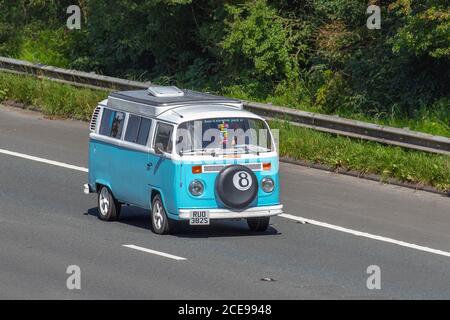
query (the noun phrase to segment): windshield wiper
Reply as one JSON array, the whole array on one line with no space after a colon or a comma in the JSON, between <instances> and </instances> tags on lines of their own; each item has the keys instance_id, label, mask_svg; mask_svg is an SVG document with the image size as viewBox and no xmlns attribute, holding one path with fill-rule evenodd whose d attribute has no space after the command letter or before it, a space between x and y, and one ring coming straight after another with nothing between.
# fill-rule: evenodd
<instances>
[{"instance_id":1,"label":"windshield wiper","mask_svg":"<svg viewBox=\"0 0 450 320\"><path fill-rule=\"evenodd\" d=\"M247 154L251 152L251 151L249 148L240 146L233 146L233 148L229 148L217 149L222 155L233 154L240 154L245 153ZM257 152L253 152L251 153L257 154ZM239 148L242 151L238 152Z\"/></svg>"},{"instance_id":2,"label":"windshield wiper","mask_svg":"<svg viewBox=\"0 0 450 320\"><path fill-rule=\"evenodd\" d=\"M247 154L249 153L259 155L260 152L267 152L271 150L263 147L252 145L236 145L231 148L214 148L208 149L204 148L192 149L185 151L181 150L183 155L191 155L200 153L203 155L207 154L215 157L219 155L226 155L235 153L238 154L243 154L243 153Z\"/></svg>"},{"instance_id":3,"label":"windshield wiper","mask_svg":"<svg viewBox=\"0 0 450 320\"><path fill-rule=\"evenodd\" d=\"M238 145L234 147L237 148L244 148L246 152L250 152L249 151L255 154L258 154L262 152L268 152L271 150L269 149L264 147L253 145Z\"/></svg>"},{"instance_id":4,"label":"windshield wiper","mask_svg":"<svg viewBox=\"0 0 450 320\"><path fill-rule=\"evenodd\" d=\"M191 155L201 153L203 156L206 152L207 155L209 152L209 154L215 156L216 154L215 150L212 150L211 153L210 152L208 149L203 148L200 148L196 149L191 149L187 151L181 151L183 155Z\"/></svg>"}]
</instances>

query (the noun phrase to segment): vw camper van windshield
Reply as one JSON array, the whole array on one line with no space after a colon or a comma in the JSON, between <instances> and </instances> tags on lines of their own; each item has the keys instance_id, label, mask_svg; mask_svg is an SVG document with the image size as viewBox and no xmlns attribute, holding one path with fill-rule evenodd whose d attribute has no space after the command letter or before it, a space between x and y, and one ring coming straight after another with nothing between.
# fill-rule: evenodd
<instances>
[{"instance_id":1,"label":"vw camper van windshield","mask_svg":"<svg viewBox=\"0 0 450 320\"><path fill-rule=\"evenodd\" d=\"M180 124L177 131L176 149L179 154L186 155L200 154L209 155L238 154L248 153L255 154L269 152L273 150L271 133L264 121L258 119L244 118L215 118L213 119L206 119L187 122Z\"/></svg>"}]
</instances>

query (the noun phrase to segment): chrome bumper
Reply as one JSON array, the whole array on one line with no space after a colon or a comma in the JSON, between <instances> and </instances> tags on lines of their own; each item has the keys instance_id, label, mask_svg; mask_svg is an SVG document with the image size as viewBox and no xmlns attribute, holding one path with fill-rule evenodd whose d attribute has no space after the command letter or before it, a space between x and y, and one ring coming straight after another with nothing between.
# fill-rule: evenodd
<instances>
[{"instance_id":1,"label":"chrome bumper","mask_svg":"<svg viewBox=\"0 0 450 320\"><path fill-rule=\"evenodd\" d=\"M258 217L275 216L283 213L283 205L277 205L275 206L268 206L254 207L239 211L230 210L226 209L180 209L178 213L180 219L190 219L190 212L194 210L204 210L209 212L210 219L234 219L245 218Z\"/></svg>"},{"instance_id":2,"label":"chrome bumper","mask_svg":"<svg viewBox=\"0 0 450 320\"><path fill-rule=\"evenodd\" d=\"M95 193L91 188L89 184L84 184L83 187L83 193L87 195L93 193Z\"/></svg>"}]
</instances>

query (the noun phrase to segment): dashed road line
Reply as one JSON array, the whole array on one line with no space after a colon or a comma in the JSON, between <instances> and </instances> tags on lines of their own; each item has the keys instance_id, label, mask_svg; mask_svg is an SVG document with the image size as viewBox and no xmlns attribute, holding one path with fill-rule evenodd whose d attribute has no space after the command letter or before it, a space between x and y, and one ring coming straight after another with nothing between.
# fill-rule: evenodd
<instances>
[{"instance_id":1,"label":"dashed road line","mask_svg":"<svg viewBox=\"0 0 450 320\"><path fill-rule=\"evenodd\" d=\"M56 161L46 159L28 155L26 154L11 151L2 149L0 149L0 153L3 154L20 158L30 160L47 164L60 167L83 172L88 172L88 169L86 168L81 167Z\"/></svg>"},{"instance_id":2,"label":"dashed road line","mask_svg":"<svg viewBox=\"0 0 450 320\"><path fill-rule=\"evenodd\" d=\"M188 259L181 257L166 253L150 249L134 245L127 244L129 245L123 245L123 247L125 247L143 252L152 254L165 257L168 258L179 261L186 260Z\"/></svg>"}]
</instances>

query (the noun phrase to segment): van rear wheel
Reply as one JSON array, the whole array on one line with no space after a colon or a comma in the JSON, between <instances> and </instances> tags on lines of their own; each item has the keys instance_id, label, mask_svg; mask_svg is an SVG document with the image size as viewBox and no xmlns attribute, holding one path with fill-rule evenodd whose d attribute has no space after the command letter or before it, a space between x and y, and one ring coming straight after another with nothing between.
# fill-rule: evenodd
<instances>
[{"instance_id":1,"label":"van rear wheel","mask_svg":"<svg viewBox=\"0 0 450 320\"><path fill-rule=\"evenodd\" d=\"M254 218L247 218L247 223L251 231L259 232L263 232L266 231L269 225L270 219L270 217L258 217Z\"/></svg>"},{"instance_id":2,"label":"van rear wheel","mask_svg":"<svg viewBox=\"0 0 450 320\"><path fill-rule=\"evenodd\" d=\"M98 193L98 205L99 219L106 221L114 221L118 219L120 214L121 205L114 197L112 193L109 188L105 186L101 186Z\"/></svg>"},{"instance_id":3,"label":"van rear wheel","mask_svg":"<svg viewBox=\"0 0 450 320\"><path fill-rule=\"evenodd\" d=\"M170 229L170 224L162 201L160 195L156 195L152 202L152 209L151 214L152 228L153 232L160 235L164 235L169 233L171 228Z\"/></svg>"}]
</instances>

